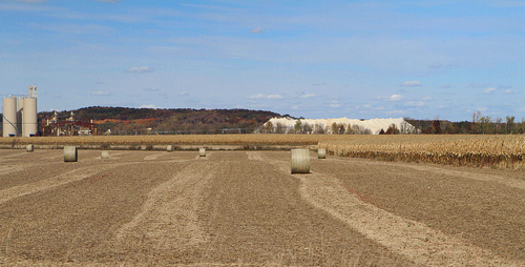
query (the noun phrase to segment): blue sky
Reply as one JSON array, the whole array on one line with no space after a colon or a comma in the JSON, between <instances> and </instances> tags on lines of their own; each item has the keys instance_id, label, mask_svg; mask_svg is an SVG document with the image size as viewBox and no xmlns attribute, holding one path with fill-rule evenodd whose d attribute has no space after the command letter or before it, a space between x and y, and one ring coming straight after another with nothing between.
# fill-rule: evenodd
<instances>
[{"instance_id":1,"label":"blue sky","mask_svg":"<svg viewBox=\"0 0 525 267\"><path fill-rule=\"evenodd\" d=\"M501 1L240 1L50 0L0 0L0 95L6 97L12 94L26 93L29 85L38 85L39 110L62 110L93 106L155 107L164 108L243 108L272 111L297 117L316 118L346 117L360 119L407 117L422 119L470 120L476 111L493 118L511 115L520 120L525 114L525 0Z\"/></svg>"}]
</instances>

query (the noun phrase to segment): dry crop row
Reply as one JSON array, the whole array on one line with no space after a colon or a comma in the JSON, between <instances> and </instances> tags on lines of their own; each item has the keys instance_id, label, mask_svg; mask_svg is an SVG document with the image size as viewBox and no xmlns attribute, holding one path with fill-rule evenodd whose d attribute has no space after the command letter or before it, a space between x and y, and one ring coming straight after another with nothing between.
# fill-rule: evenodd
<instances>
[{"instance_id":1,"label":"dry crop row","mask_svg":"<svg viewBox=\"0 0 525 267\"><path fill-rule=\"evenodd\" d=\"M320 141L319 148L326 148L329 153L344 156L377 159L403 161L424 162L460 166L489 166L493 167L521 169L525 167L524 161L525 155L525 136L515 135L443 135L402 135L400 136L372 136L350 140Z\"/></svg>"},{"instance_id":2,"label":"dry crop row","mask_svg":"<svg viewBox=\"0 0 525 267\"><path fill-rule=\"evenodd\" d=\"M256 146L261 145L290 145L294 146L317 145L319 141L347 139L352 136L336 135L305 135L271 134L236 134L232 135L150 135L128 136L80 136L56 137L0 138L0 145L6 146L25 145L31 144L40 145L158 145L162 144L183 145L252 145Z\"/></svg>"}]
</instances>

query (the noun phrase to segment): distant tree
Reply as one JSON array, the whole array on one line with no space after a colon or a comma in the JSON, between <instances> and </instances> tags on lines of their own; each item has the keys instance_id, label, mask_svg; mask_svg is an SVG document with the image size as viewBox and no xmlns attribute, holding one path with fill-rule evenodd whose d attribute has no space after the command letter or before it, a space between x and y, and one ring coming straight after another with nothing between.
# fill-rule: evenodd
<instances>
[{"instance_id":1,"label":"distant tree","mask_svg":"<svg viewBox=\"0 0 525 267\"><path fill-rule=\"evenodd\" d=\"M282 123L278 122L277 124L276 122L275 132L280 134L285 133L286 133L286 128Z\"/></svg>"},{"instance_id":2,"label":"distant tree","mask_svg":"<svg viewBox=\"0 0 525 267\"><path fill-rule=\"evenodd\" d=\"M400 132L396 125L395 124L391 124L385 133L386 134L399 134Z\"/></svg>"},{"instance_id":3,"label":"distant tree","mask_svg":"<svg viewBox=\"0 0 525 267\"><path fill-rule=\"evenodd\" d=\"M433 128L433 132L432 133L436 134L440 134L442 133L441 128L441 123L438 116L433 122L432 124Z\"/></svg>"},{"instance_id":4,"label":"distant tree","mask_svg":"<svg viewBox=\"0 0 525 267\"><path fill-rule=\"evenodd\" d=\"M307 123L305 123L302 128L303 128L302 131L303 133L310 134L313 132L313 129L311 125Z\"/></svg>"},{"instance_id":5,"label":"distant tree","mask_svg":"<svg viewBox=\"0 0 525 267\"><path fill-rule=\"evenodd\" d=\"M495 121L495 128L494 132L497 134L499 134L503 133L502 129L501 125L502 127L502 118L498 117L497 117Z\"/></svg>"},{"instance_id":6,"label":"distant tree","mask_svg":"<svg viewBox=\"0 0 525 267\"><path fill-rule=\"evenodd\" d=\"M506 133L508 134L512 134L515 122L514 123L515 117L513 116L506 116Z\"/></svg>"},{"instance_id":7,"label":"distant tree","mask_svg":"<svg viewBox=\"0 0 525 267\"><path fill-rule=\"evenodd\" d=\"M295 133L299 134L302 133L302 123L300 119L298 120L297 120L294 126L295 132Z\"/></svg>"},{"instance_id":8,"label":"distant tree","mask_svg":"<svg viewBox=\"0 0 525 267\"><path fill-rule=\"evenodd\" d=\"M345 132L345 128L344 124L338 124L337 127L337 133L340 134L344 134Z\"/></svg>"},{"instance_id":9,"label":"distant tree","mask_svg":"<svg viewBox=\"0 0 525 267\"><path fill-rule=\"evenodd\" d=\"M478 124L481 132L483 134L484 134L488 133L491 121L491 120L490 116L486 116L479 118Z\"/></svg>"},{"instance_id":10,"label":"distant tree","mask_svg":"<svg viewBox=\"0 0 525 267\"><path fill-rule=\"evenodd\" d=\"M264 125L264 129L265 133L272 133L273 131L273 123L270 121L269 121Z\"/></svg>"},{"instance_id":11,"label":"distant tree","mask_svg":"<svg viewBox=\"0 0 525 267\"><path fill-rule=\"evenodd\" d=\"M333 134L337 134L337 131L338 127L337 123L334 122L331 126L331 133Z\"/></svg>"},{"instance_id":12,"label":"distant tree","mask_svg":"<svg viewBox=\"0 0 525 267\"><path fill-rule=\"evenodd\" d=\"M322 134L326 133L325 129L318 124L314 124L314 133L317 134Z\"/></svg>"}]
</instances>

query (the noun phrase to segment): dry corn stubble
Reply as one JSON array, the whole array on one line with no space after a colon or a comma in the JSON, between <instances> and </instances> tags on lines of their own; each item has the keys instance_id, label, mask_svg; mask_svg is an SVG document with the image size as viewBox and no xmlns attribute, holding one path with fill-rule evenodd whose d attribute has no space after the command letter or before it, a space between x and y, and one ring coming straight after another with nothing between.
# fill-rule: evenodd
<instances>
[{"instance_id":1,"label":"dry corn stubble","mask_svg":"<svg viewBox=\"0 0 525 267\"><path fill-rule=\"evenodd\" d=\"M525 157L525 137L518 135L500 135L484 136L462 135L443 136L437 135L428 135L426 136L384 136L364 138L349 140L323 141L319 143L319 147L326 148L330 153L342 156L401 161L423 162L459 166L475 166L480 167L484 166L520 169L524 167L523 161Z\"/></svg>"}]
</instances>

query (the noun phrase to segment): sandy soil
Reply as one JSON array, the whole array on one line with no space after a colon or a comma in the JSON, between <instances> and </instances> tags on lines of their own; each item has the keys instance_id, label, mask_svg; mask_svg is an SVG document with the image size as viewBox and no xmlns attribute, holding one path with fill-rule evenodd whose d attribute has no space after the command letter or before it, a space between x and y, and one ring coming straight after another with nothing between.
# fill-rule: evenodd
<instances>
[{"instance_id":1,"label":"sandy soil","mask_svg":"<svg viewBox=\"0 0 525 267\"><path fill-rule=\"evenodd\" d=\"M198 152L111 151L109 160L100 160L100 151L80 150L78 163L63 163L61 150L40 150L30 153L20 150L0 150L0 265L15 266L37 265L41 266L218 265L273 266L278 265L313 266L525 266L525 180L522 172L465 168L444 167L435 165L392 163L334 157L319 161L312 152L312 174L290 175L290 152L232 151L210 151L205 159L198 157Z\"/></svg>"}]
</instances>

